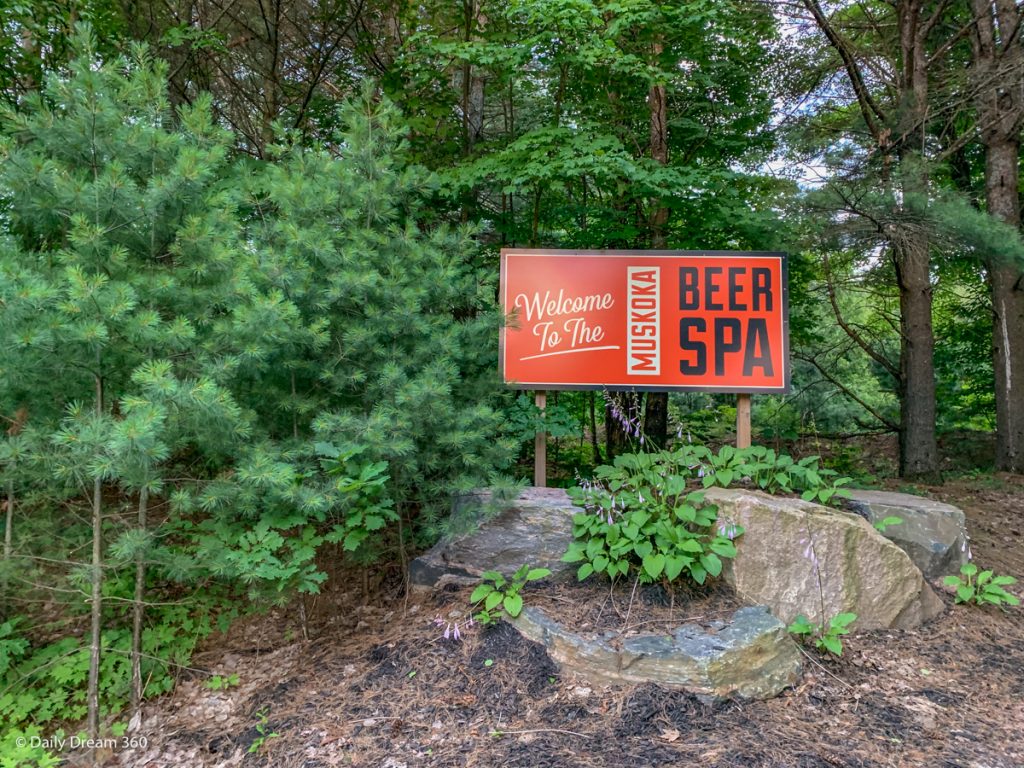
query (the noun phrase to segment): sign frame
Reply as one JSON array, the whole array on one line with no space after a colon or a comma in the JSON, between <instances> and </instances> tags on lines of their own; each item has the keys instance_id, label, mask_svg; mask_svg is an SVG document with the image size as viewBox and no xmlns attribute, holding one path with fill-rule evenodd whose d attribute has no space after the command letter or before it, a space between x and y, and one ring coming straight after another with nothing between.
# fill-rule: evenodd
<instances>
[{"instance_id":1,"label":"sign frame","mask_svg":"<svg viewBox=\"0 0 1024 768\"><path fill-rule=\"evenodd\" d=\"M733 394L770 394L785 395L791 391L792 366L790 361L788 253L776 251L693 250L608 249L597 250L573 249L503 248L500 251L500 266L499 301L503 311L503 321L499 336L499 369L506 386L519 390L576 391L695 392ZM720 385L646 385L629 383L579 384L509 381L506 376L506 345L507 319L511 313L507 313L507 260L508 256L561 256L571 258L621 258L635 256L649 259L714 257L719 258L775 258L779 260L781 277L782 349L781 359L784 369L782 386L741 386L724 388Z\"/></svg>"}]
</instances>

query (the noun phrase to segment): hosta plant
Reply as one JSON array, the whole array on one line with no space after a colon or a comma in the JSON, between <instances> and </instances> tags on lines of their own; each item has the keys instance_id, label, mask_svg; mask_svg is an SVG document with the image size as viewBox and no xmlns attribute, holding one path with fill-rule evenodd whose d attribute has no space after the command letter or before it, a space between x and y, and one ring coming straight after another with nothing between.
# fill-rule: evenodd
<instances>
[{"instance_id":1,"label":"hosta plant","mask_svg":"<svg viewBox=\"0 0 1024 768\"><path fill-rule=\"evenodd\" d=\"M961 567L960 576L952 575L945 577L944 581L946 585L955 587L955 603L966 603L1004 605L1018 605L1021 601L1003 588L1016 583L1016 578L1009 576L996 576L992 570L980 571L975 563L969 562Z\"/></svg>"},{"instance_id":2,"label":"hosta plant","mask_svg":"<svg viewBox=\"0 0 1024 768\"><path fill-rule=\"evenodd\" d=\"M515 619L521 612L523 607L523 599L520 593L527 583L545 578L551 574L551 570L544 568L531 568L524 563L509 579L497 571L487 571L482 574L483 583L477 586L469 599L474 606L480 605L481 609L475 616L476 621L484 625L492 624L501 618L503 613Z\"/></svg>"},{"instance_id":3,"label":"hosta plant","mask_svg":"<svg viewBox=\"0 0 1024 768\"><path fill-rule=\"evenodd\" d=\"M848 612L836 614L826 623L814 624L803 615L799 615L793 623L788 627L788 631L795 635L812 639L817 649L827 651L837 656L841 656L843 651L842 636L848 634L850 625L857 619L857 614Z\"/></svg>"},{"instance_id":4,"label":"hosta plant","mask_svg":"<svg viewBox=\"0 0 1024 768\"><path fill-rule=\"evenodd\" d=\"M587 510L574 517L573 534L575 539L562 560L580 564L577 574L580 581L597 572L612 579L637 577L641 583L661 582L668 584L682 575L700 584L722 572L723 558L735 557L736 549L733 540L742 533L742 528L719 520L717 507L705 501L703 492L689 488L686 481L696 473L686 462L684 452L628 455L618 456L613 465L598 467L595 481L569 490L573 502Z\"/></svg>"}]
</instances>

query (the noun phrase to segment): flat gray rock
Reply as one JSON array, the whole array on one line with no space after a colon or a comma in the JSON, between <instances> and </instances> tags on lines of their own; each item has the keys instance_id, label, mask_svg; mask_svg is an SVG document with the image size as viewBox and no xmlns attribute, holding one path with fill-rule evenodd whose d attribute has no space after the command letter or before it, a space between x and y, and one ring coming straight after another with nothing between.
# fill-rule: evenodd
<instances>
[{"instance_id":1,"label":"flat gray rock","mask_svg":"<svg viewBox=\"0 0 1024 768\"><path fill-rule=\"evenodd\" d=\"M552 619L535 607L529 606L511 623L526 637L545 646L549 655L563 668L593 683L653 683L685 689L707 699L767 699L796 684L802 669L801 654L783 624L763 606L740 608L719 631L710 631L694 624L683 624L671 635L641 635L622 638L612 631L594 639L578 635Z\"/></svg>"},{"instance_id":2,"label":"flat gray rock","mask_svg":"<svg viewBox=\"0 0 1024 768\"><path fill-rule=\"evenodd\" d=\"M881 534L904 550L927 578L932 579L959 572L960 567L968 561L968 538L964 512L957 507L930 499L903 493L866 490L851 490L851 498L846 502L850 509L874 524L888 517L900 517L903 523L887 526Z\"/></svg>"},{"instance_id":3,"label":"flat gray rock","mask_svg":"<svg viewBox=\"0 0 1024 768\"><path fill-rule=\"evenodd\" d=\"M509 576L526 563L532 568L549 568L555 577L574 572L577 566L560 561L572 540L572 517L583 510L572 505L564 489L528 487L513 500L493 503L489 492L482 491L460 499L453 511L453 517L465 516L466 507L481 509L492 503L498 505L498 512L469 533L445 538L410 564L410 580L413 586L432 587L442 580L475 584L483 571L495 570Z\"/></svg>"}]
</instances>

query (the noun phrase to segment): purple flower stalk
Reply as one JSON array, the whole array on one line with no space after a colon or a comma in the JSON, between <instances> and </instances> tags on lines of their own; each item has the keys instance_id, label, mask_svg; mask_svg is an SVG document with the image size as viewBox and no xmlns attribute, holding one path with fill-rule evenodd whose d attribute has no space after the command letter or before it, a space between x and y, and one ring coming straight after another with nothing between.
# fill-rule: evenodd
<instances>
[{"instance_id":1,"label":"purple flower stalk","mask_svg":"<svg viewBox=\"0 0 1024 768\"><path fill-rule=\"evenodd\" d=\"M451 621L444 619L440 616L436 616L433 621L434 626L444 626L444 630L442 634L443 639L448 640L460 641L463 637L458 621ZM473 626L473 620L471 615L465 625L467 628Z\"/></svg>"}]
</instances>

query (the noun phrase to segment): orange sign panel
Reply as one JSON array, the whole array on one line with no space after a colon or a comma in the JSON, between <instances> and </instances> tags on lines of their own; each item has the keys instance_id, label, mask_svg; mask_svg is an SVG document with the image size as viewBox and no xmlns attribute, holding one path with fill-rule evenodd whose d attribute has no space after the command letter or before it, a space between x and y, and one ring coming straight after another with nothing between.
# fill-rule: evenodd
<instances>
[{"instance_id":1,"label":"orange sign panel","mask_svg":"<svg viewBox=\"0 0 1024 768\"><path fill-rule=\"evenodd\" d=\"M501 365L505 382L523 389L581 389L596 388L738 392L786 392L789 386L787 284L785 253L645 251L568 251L504 249L501 254L501 301L507 320L502 332Z\"/></svg>"}]
</instances>

